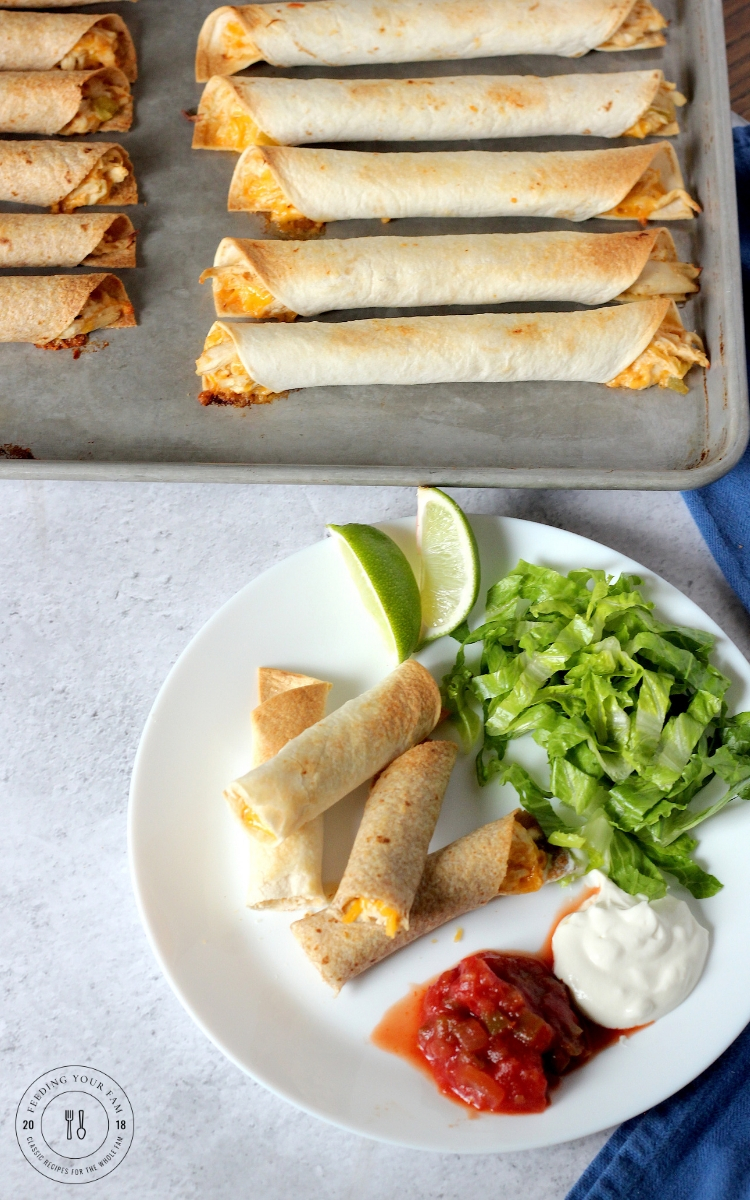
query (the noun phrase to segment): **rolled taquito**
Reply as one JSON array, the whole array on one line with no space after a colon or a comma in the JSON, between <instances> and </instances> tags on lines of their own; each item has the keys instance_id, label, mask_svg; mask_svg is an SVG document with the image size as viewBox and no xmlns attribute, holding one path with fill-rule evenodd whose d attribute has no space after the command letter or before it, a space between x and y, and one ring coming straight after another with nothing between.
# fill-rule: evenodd
<instances>
[{"instance_id":1,"label":"rolled taquito","mask_svg":"<svg viewBox=\"0 0 750 1200\"><path fill-rule=\"evenodd\" d=\"M333 906L292 923L291 929L298 942L325 982L337 993L345 983L394 952L444 924L486 904L501 895L523 894L538 890L548 880L560 878L569 868L569 858L544 844L540 828L523 813L518 812L484 826L429 856L411 909L408 929L403 928L392 938L384 928L373 923L347 923Z\"/></svg>"},{"instance_id":2,"label":"rolled taquito","mask_svg":"<svg viewBox=\"0 0 750 1200\"><path fill-rule=\"evenodd\" d=\"M475 234L409 238L380 237L297 242L224 238L217 249L214 266L203 273L201 282L211 279L217 316L292 320L296 315L309 316L336 309L499 303L522 301L570 301L591 305L664 295L680 302L698 290L699 267L679 262L671 233L658 228L613 234L593 234L563 231L514 234Z\"/></svg>"},{"instance_id":3,"label":"rolled taquito","mask_svg":"<svg viewBox=\"0 0 750 1200\"><path fill-rule=\"evenodd\" d=\"M136 54L131 36L122 18L116 14L92 15L64 13L0 12L0 71L45 71L56 69L67 71L82 71L106 67L119 68L132 83L137 77Z\"/></svg>"},{"instance_id":4,"label":"rolled taquito","mask_svg":"<svg viewBox=\"0 0 750 1200\"><path fill-rule=\"evenodd\" d=\"M129 82L123 72L116 68L103 68L90 71L56 71L0 72L0 132L21 134L30 133L53 134L69 136L100 132L121 132L131 128L133 116L133 105Z\"/></svg>"},{"instance_id":5,"label":"rolled taquito","mask_svg":"<svg viewBox=\"0 0 750 1200\"><path fill-rule=\"evenodd\" d=\"M246 904L251 908L291 910L306 906L320 907L327 902L321 876L323 847L323 815L304 825L278 845L273 845L248 830L249 878ZM272 668L258 668L258 705L251 714L252 740L252 765L257 766L272 759L284 745L323 718L331 684L311 677Z\"/></svg>"},{"instance_id":6,"label":"rolled taquito","mask_svg":"<svg viewBox=\"0 0 750 1200\"><path fill-rule=\"evenodd\" d=\"M415 660L407 660L369 691L353 699L289 742L268 762L257 767L231 784L224 794L238 817L252 830L274 842L283 840L370 778L411 747L425 738L437 724L441 709L440 692L430 673Z\"/></svg>"},{"instance_id":7,"label":"rolled taquito","mask_svg":"<svg viewBox=\"0 0 750 1200\"><path fill-rule=\"evenodd\" d=\"M52 215L0 213L0 267L73 267L81 265L112 268L136 267L136 233L129 218L122 214L68 214Z\"/></svg>"},{"instance_id":8,"label":"rolled taquito","mask_svg":"<svg viewBox=\"0 0 750 1200\"><path fill-rule=\"evenodd\" d=\"M644 146L586 151L514 152L462 151L379 153L258 145L245 150L237 162L230 187L228 206L230 211L264 212L282 232L315 234L333 220L370 219L522 216L564 218L575 222L600 217L646 221L686 219L701 209L687 193L675 151L668 141Z\"/></svg>"},{"instance_id":9,"label":"rolled taquito","mask_svg":"<svg viewBox=\"0 0 750 1200\"><path fill-rule=\"evenodd\" d=\"M457 753L455 744L444 741L427 741L411 749L392 762L379 776L371 789L345 871L331 905L346 923L372 921L382 926L389 938L409 928L409 915L424 867L430 842Z\"/></svg>"},{"instance_id":10,"label":"rolled taquito","mask_svg":"<svg viewBox=\"0 0 750 1200\"><path fill-rule=\"evenodd\" d=\"M54 212L71 212L80 207L95 205L132 205L139 201L132 163L121 145L106 142L86 143L0 140L0 200L49 208Z\"/></svg>"},{"instance_id":11,"label":"rolled taquito","mask_svg":"<svg viewBox=\"0 0 750 1200\"><path fill-rule=\"evenodd\" d=\"M0 276L0 342L27 342L54 348L76 347L84 344L87 335L97 329L131 327L137 324L134 311L121 281L112 274L84 274L60 276Z\"/></svg>"},{"instance_id":12,"label":"rolled taquito","mask_svg":"<svg viewBox=\"0 0 750 1200\"><path fill-rule=\"evenodd\" d=\"M376 0L318 0L314 3L280 3L220 7L207 16L199 36L196 58L196 79L204 83L214 75L231 75L262 59L276 66L338 66L365 63L386 63L536 54L576 57L595 49L610 51L648 48L666 44L663 31L668 22L648 0L390 0L386 6Z\"/></svg>"},{"instance_id":13,"label":"rolled taquito","mask_svg":"<svg viewBox=\"0 0 750 1200\"><path fill-rule=\"evenodd\" d=\"M529 76L467 76L421 79L304 80L272 78L212 78L203 91L194 128L193 148L241 152L251 145L288 145L356 141L440 141L556 135L592 135L611 138L620 137L672 136L679 132L675 109L686 102L659 70L609 74L571 74L548 78Z\"/></svg>"},{"instance_id":14,"label":"rolled taquito","mask_svg":"<svg viewBox=\"0 0 750 1200\"><path fill-rule=\"evenodd\" d=\"M298 387L384 385L396 386L435 383L489 383L537 380L592 382L638 390L657 385L687 392L683 379L693 364L708 366L700 336L685 330L673 301L659 297L608 308L559 313L485 314L373 319L338 323L214 323L196 368L204 380L200 403L243 406L269 402Z\"/></svg>"}]
</instances>

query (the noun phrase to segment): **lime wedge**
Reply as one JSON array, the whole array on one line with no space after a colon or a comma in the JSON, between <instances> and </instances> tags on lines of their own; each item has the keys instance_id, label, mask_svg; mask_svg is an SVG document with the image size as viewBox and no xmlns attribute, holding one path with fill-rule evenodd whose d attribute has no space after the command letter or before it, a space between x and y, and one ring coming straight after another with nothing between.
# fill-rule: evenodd
<instances>
[{"instance_id":1,"label":"lime wedge","mask_svg":"<svg viewBox=\"0 0 750 1200\"><path fill-rule=\"evenodd\" d=\"M408 658L418 644L421 624L421 613L419 589L413 571L401 549L387 534L369 525L352 523L343 526L331 525L326 526L336 540L365 607L377 624L386 643L399 663Z\"/></svg>"},{"instance_id":2,"label":"lime wedge","mask_svg":"<svg viewBox=\"0 0 750 1200\"><path fill-rule=\"evenodd\" d=\"M425 644L452 632L467 618L477 599L480 583L480 569L478 548L472 529L458 504L438 488L420 487L418 491L417 542L421 564L420 588L422 615L421 643Z\"/></svg>"}]
</instances>

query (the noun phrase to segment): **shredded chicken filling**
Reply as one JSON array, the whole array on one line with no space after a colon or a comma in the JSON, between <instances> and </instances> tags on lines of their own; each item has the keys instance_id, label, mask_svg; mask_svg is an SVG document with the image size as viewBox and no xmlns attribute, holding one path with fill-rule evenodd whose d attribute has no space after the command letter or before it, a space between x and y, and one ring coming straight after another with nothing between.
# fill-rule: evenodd
<instances>
[{"instance_id":1,"label":"shredded chicken filling","mask_svg":"<svg viewBox=\"0 0 750 1200\"><path fill-rule=\"evenodd\" d=\"M121 183L128 177L129 169L123 158L123 153L119 147L112 147L105 152L82 182L58 203L52 207L52 212L71 212L80 207L105 203L110 197L113 187Z\"/></svg>"},{"instance_id":2,"label":"shredded chicken filling","mask_svg":"<svg viewBox=\"0 0 750 1200\"><path fill-rule=\"evenodd\" d=\"M610 50L657 47L665 45L665 39L661 31L669 24L659 11L647 0L637 0L625 19L609 40L597 48L601 50Z\"/></svg>"},{"instance_id":3,"label":"shredded chicken filling","mask_svg":"<svg viewBox=\"0 0 750 1200\"><path fill-rule=\"evenodd\" d=\"M619 204L601 215L605 217L617 217L637 220L644 225L653 214L678 200L682 202L686 210L686 216L691 212L701 212L700 207L684 189L679 188L668 191L662 182L659 170L653 166L645 170L640 178Z\"/></svg>"},{"instance_id":4,"label":"shredded chicken filling","mask_svg":"<svg viewBox=\"0 0 750 1200\"><path fill-rule=\"evenodd\" d=\"M357 897L347 903L342 914L344 923L351 923L359 919L373 921L384 926L384 931L389 938L395 937L401 924L398 912L383 901L362 897Z\"/></svg>"},{"instance_id":5,"label":"shredded chicken filling","mask_svg":"<svg viewBox=\"0 0 750 1200\"><path fill-rule=\"evenodd\" d=\"M532 833L517 822L513 829L513 837L505 876L499 894L522 894L539 890L544 885L547 862L547 854L538 847Z\"/></svg>"},{"instance_id":6,"label":"shredded chicken filling","mask_svg":"<svg viewBox=\"0 0 750 1200\"><path fill-rule=\"evenodd\" d=\"M682 381L694 363L706 368L710 365L705 353L701 338L695 333L687 331L668 313L646 349L626 368L612 380L607 383L608 387L640 390L657 385L684 394L689 390Z\"/></svg>"},{"instance_id":7,"label":"shredded chicken filling","mask_svg":"<svg viewBox=\"0 0 750 1200\"><path fill-rule=\"evenodd\" d=\"M647 262L639 276L629 288L618 297L619 300L641 299L645 297L666 296L677 301L684 301L687 295L699 291L696 281L700 273L700 269L692 264L673 261L661 261L652 259Z\"/></svg>"},{"instance_id":8,"label":"shredded chicken filling","mask_svg":"<svg viewBox=\"0 0 750 1200\"><path fill-rule=\"evenodd\" d=\"M246 178L242 188L243 206L247 211L268 213L270 219L282 232L300 234L320 231L324 228L323 224L309 220L287 200L268 166L264 165L257 174Z\"/></svg>"},{"instance_id":9,"label":"shredded chicken filling","mask_svg":"<svg viewBox=\"0 0 750 1200\"><path fill-rule=\"evenodd\" d=\"M252 380L246 371L237 353L234 343L222 329L214 327L207 337L203 353L196 363L196 373L203 377L203 391L200 397L201 403L206 404L214 402L243 406L268 402L279 395Z\"/></svg>"},{"instance_id":10,"label":"shredded chicken filling","mask_svg":"<svg viewBox=\"0 0 750 1200\"><path fill-rule=\"evenodd\" d=\"M118 54L119 34L115 31L95 26L85 33L74 46L59 62L58 67L65 71L76 71L108 67L119 67Z\"/></svg>"},{"instance_id":11,"label":"shredded chicken filling","mask_svg":"<svg viewBox=\"0 0 750 1200\"><path fill-rule=\"evenodd\" d=\"M87 261L91 262L98 258L110 258L116 255L125 254L132 246L136 238L136 230L127 230L123 233L118 232L119 222L115 222L103 235L100 241L88 257Z\"/></svg>"},{"instance_id":12,"label":"shredded chicken filling","mask_svg":"<svg viewBox=\"0 0 750 1200\"><path fill-rule=\"evenodd\" d=\"M87 81L83 86L81 102L78 111L72 120L59 131L64 135L78 135L96 132L107 122L120 113L127 110L131 103L131 94L128 88L109 83L100 78L94 78Z\"/></svg>"},{"instance_id":13,"label":"shredded chicken filling","mask_svg":"<svg viewBox=\"0 0 750 1200\"><path fill-rule=\"evenodd\" d=\"M247 29L239 20L228 20L221 30L222 56L228 63L239 62L244 62L258 58L258 51Z\"/></svg>"},{"instance_id":14,"label":"shredded chicken filling","mask_svg":"<svg viewBox=\"0 0 750 1200\"><path fill-rule=\"evenodd\" d=\"M676 90L676 85L667 81L662 81L658 90L648 109L622 136L642 139L657 134L661 136L671 136L679 134L679 127L676 120L676 108L681 107L687 103L686 98Z\"/></svg>"},{"instance_id":15,"label":"shredded chicken filling","mask_svg":"<svg viewBox=\"0 0 750 1200\"><path fill-rule=\"evenodd\" d=\"M59 341L87 334L97 329L110 327L123 317L131 307L128 303L114 295L108 294L106 283L97 286L87 299L81 311L75 319L59 336Z\"/></svg>"},{"instance_id":16,"label":"shredded chicken filling","mask_svg":"<svg viewBox=\"0 0 750 1200\"><path fill-rule=\"evenodd\" d=\"M265 288L256 276L238 266L213 267L203 272L200 278L201 284L211 278L214 282L214 295L217 309L221 314L249 316L256 319L271 318L290 321L295 319L297 314L288 309Z\"/></svg>"}]
</instances>

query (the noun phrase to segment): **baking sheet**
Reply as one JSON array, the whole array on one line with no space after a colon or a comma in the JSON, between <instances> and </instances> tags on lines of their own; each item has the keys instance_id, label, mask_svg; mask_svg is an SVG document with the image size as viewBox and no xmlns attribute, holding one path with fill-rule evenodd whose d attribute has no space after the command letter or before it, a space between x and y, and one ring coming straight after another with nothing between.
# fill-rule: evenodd
<instances>
[{"instance_id":1,"label":"baking sheet","mask_svg":"<svg viewBox=\"0 0 750 1200\"><path fill-rule=\"evenodd\" d=\"M141 0L137 6L100 4L85 11L121 11L136 41L140 67L134 128L120 137L135 164L142 204L125 210L139 230L139 267L119 272L139 315L139 329L94 333L93 348L74 361L70 352L53 353L22 345L0 345L0 476L87 479L345 483L684 489L699 486L725 473L740 457L748 435L739 253L721 0L658 0L670 23L668 46L659 50L590 55L576 60L539 56L350 68L281 70L259 64L245 74L376 78L468 74L560 74L576 71L611 72L659 67L692 101L679 115L683 132L675 142L690 192L701 201L705 213L694 222L669 222L681 258L702 264L701 295L683 308L685 325L703 334L713 364L709 372L691 371L687 396L660 389L634 392L581 383L533 383L308 389L269 405L240 410L200 406L194 364L214 315L210 285L197 285L222 236L268 237L263 218L225 211L235 154L191 151L192 125L181 112L196 107L202 88L193 81L196 34L213 0ZM585 224L529 219L417 220L329 224L326 237L585 228L602 232L635 228L628 223L597 220ZM409 149L585 149L638 143L591 138L543 138L474 143L409 143ZM395 308L330 314L330 320L414 312ZM361 143L351 149L402 150L405 144ZM573 307L535 304L496 306L493 311ZM34 460L2 456L29 449ZM487 311L486 307L419 311Z\"/></svg>"}]
</instances>

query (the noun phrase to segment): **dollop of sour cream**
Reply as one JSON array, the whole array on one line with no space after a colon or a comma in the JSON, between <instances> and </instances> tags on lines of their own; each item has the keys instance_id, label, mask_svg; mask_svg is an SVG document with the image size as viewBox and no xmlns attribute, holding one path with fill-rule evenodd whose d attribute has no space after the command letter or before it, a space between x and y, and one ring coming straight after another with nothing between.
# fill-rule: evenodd
<instances>
[{"instance_id":1,"label":"dollop of sour cream","mask_svg":"<svg viewBox=\"0 0 750 1200\"><path fill-rule=\"evenodd\" d=\"M562 919L553 936L554 973L568 985L581 1009L590 1019L607 1028L624 1029L656 1020L682 1003L697 984L705 963L709 942L708 932L696 920L685 902L669 896L653 901L627 894L596 869L588 874L584 882L598 889L578 910Z\"/></svg>"}]
</instances>

